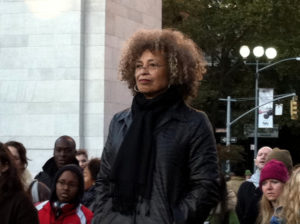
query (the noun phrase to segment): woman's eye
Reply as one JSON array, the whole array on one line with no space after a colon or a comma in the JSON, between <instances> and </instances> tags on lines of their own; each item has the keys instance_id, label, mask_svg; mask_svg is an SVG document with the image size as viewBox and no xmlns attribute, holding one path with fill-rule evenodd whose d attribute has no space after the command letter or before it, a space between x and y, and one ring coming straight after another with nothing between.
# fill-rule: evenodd
<instances>
[{"instance_id":1,"label":"woman's eye","mask_svg":"<svg viewBox=\"0 0 300 224\"><path fill-rule=\"evenodd\" d=\"M142 68L142 65L141 64L137 64L136 67L137 68Z\"/></svg>"},{"instance_id":2,"label":"woman's eye","mask_svg":"<svg viewBox=\"0 0 300 224\"><path fill-rule=\"evenodd\" d=\"M148 67L152 68L156 68L158 65L156 63L152 63L148 65L150 66Z\"/></svg>"}]
</instances>

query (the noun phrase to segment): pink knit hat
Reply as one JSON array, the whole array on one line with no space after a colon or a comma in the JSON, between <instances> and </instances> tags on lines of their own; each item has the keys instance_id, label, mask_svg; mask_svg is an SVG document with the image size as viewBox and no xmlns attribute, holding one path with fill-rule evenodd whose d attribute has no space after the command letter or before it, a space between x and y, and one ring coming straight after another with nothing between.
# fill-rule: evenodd
<instances>
[{"instance_id":1,"label":"pink knit hat","mask_svg":"<svg viewBox=\"0 0 300 224\"><path fill-rule=\"evenodd\" d=\"M271 179L275 179L280 181L284 183L289 179L289 174L287 168L284 164L283 162L273 159L272 159L264 165L263 169L261 171L259 184L261 188L262 184L262 183L264 180Z\"/></svg>"}]
</instances>

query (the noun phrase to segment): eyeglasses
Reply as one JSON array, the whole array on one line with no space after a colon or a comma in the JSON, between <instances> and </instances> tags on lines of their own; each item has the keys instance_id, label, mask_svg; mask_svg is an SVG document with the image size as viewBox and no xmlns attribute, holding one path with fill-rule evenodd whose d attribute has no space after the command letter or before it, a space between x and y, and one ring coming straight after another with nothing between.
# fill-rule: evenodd
<instances>
[{"instance_id":1,"label":"eyeglasses","mask_svg":"<svg viewBox=\"0 0 300 224\"><path fill-rule=\"evenodd\" d=\"M141 64L136 64L135 69L136 72L140 72L144 69L146 69L146 70L151 72L156 71L159 67L163 67L166 65L161 65L157 63L149 63L151 64L146 64L148 65L144 66Z\"/></svg>"},{"instance_id":2,"label":"eyeglasses","mask_svg":"<svg viewBox=\"0 0 300 224\"><path fill-rule=\"evenodd\" d=\"M58 186L59 184L59 187L65 187L65 186L69 188L76 189L74 188L78 188L78 184L74 183L70 182L72 183L68 183L62 180L58 180L57 183Z\"/></svg>"}]
</instances>

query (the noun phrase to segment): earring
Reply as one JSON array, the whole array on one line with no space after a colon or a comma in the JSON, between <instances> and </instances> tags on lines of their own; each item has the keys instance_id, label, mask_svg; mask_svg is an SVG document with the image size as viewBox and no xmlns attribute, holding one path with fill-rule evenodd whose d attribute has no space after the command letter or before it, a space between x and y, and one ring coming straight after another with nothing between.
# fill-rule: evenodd
<instances>
[{"instance_id":1,"label":"earring","mask_svg":"<svg viewBox=\"0 0 300 224\"><path fill-rule=\"evenodd\" d=\"M133 90L138 93L139 91L136 84L135 83Z\"/></svg>"}]
</instances>

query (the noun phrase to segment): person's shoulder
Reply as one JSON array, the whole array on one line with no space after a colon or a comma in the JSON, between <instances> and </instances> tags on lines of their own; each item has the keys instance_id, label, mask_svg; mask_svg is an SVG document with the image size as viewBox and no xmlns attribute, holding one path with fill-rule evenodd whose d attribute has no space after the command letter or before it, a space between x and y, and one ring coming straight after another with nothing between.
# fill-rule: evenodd
<instances>
[{"instance_id":1,"label":"person's shoulder","mask_svg":"<svg viewBox=\"0 0 300 224\"><path fill-rule=\"evenodd\" d=\"M115 114L114 115L111 120L110 124L110 128L118 127L121 123L121 125L125 124L128 125L130 124L132 119L131 110L132 109L128 108L126 109L121 111Z\"/></svg>"},{"instance_id":2,"label":"person's shoulder","mask_svg":"<svg viewBox=\"0 0 300 224\"><path fill-rule=\"evenodd\" d=\"M50 178L49 174L44 171L40 171L34 178L36 180L43 182L44 179L46 178Z\"/></svg>"},{"instance_id":3,"label":"person's shoulder","mask_svg":"<svg viewBox=\"0 0 300 224\"><path fill-rule=\"evenodd\" d=\"M35 175L34 179L37 179L45 174L45 172L44 171L40 171L39 173Z\"/></svg>"},{"instance_id":4,"label":"person's shoulder","mask_svg":"<svg viewBox=\"0 0 300 224\"><path fill-rule=\"evenodd\" d=\"M253 183L248 181L243 181L245 182L242 182L239 188L238 192L241 193L251 194L251 192L255 192L256 188L254 184Z\"/></svg>"},{"instance_id":5,"label":"person's shoulder","mask_svg":"<svg viewBox=\"0 0 300 224\"><path fill-rule=\"evenodd\" d=\"M49 200L44 201L40 202L34 204L35 207L38 212L42 211L43 210L51 210L51 208Z\"/></svg>"},{"instance_id":6,"label":"person's shoulder","mask_svg":"<svg viewBox=\"0 0 300 224\"><path fill-rule=\"evenodd\" d=\"M53 156L51 157L46 161L42 167L42 171L39 172L34 178L35 179L39 179L36 177L40 177L49 176L49 174L51 174L51 172L56 165L55 161ZM56 174L56 171L55 172Z\"/></svg>"},{"instance_id":7,"label":"person's shoulder","mask_svg":"<svg viewBox=\"0 0 300 224\"><path fill-rule=\"evenodd\" d=\"M197 120L201 122L207 120L208 122L208 117L206 113L205 112L195 108L189 105L184 102L183 102L179 104L178 109L179 114L182 114L185 118L186 120L195 122L195 120Z\"/></svg>"},{"instance_id":8,"label":"person's shoulder","mask_svg":"<svg viewBox=\"0 0 300 224\"><path fill-rule=\"evenodd\" d=\"M130 116L131 110L130 108L127 108L123 110L114 114L113 119L118 120L122 119L128 116Z\"/></svg>"},{"instance_id":9,"label":"person's shoulder","mask_svg":"<svg viewBox=\"0 0 300 224\"><path fill-rule=\"evenodd\" d=\"M255 188L255 186L252 182L248 181L244 181L241 185L241 187L246 188Z\"/></svg>"}]
</instances>

